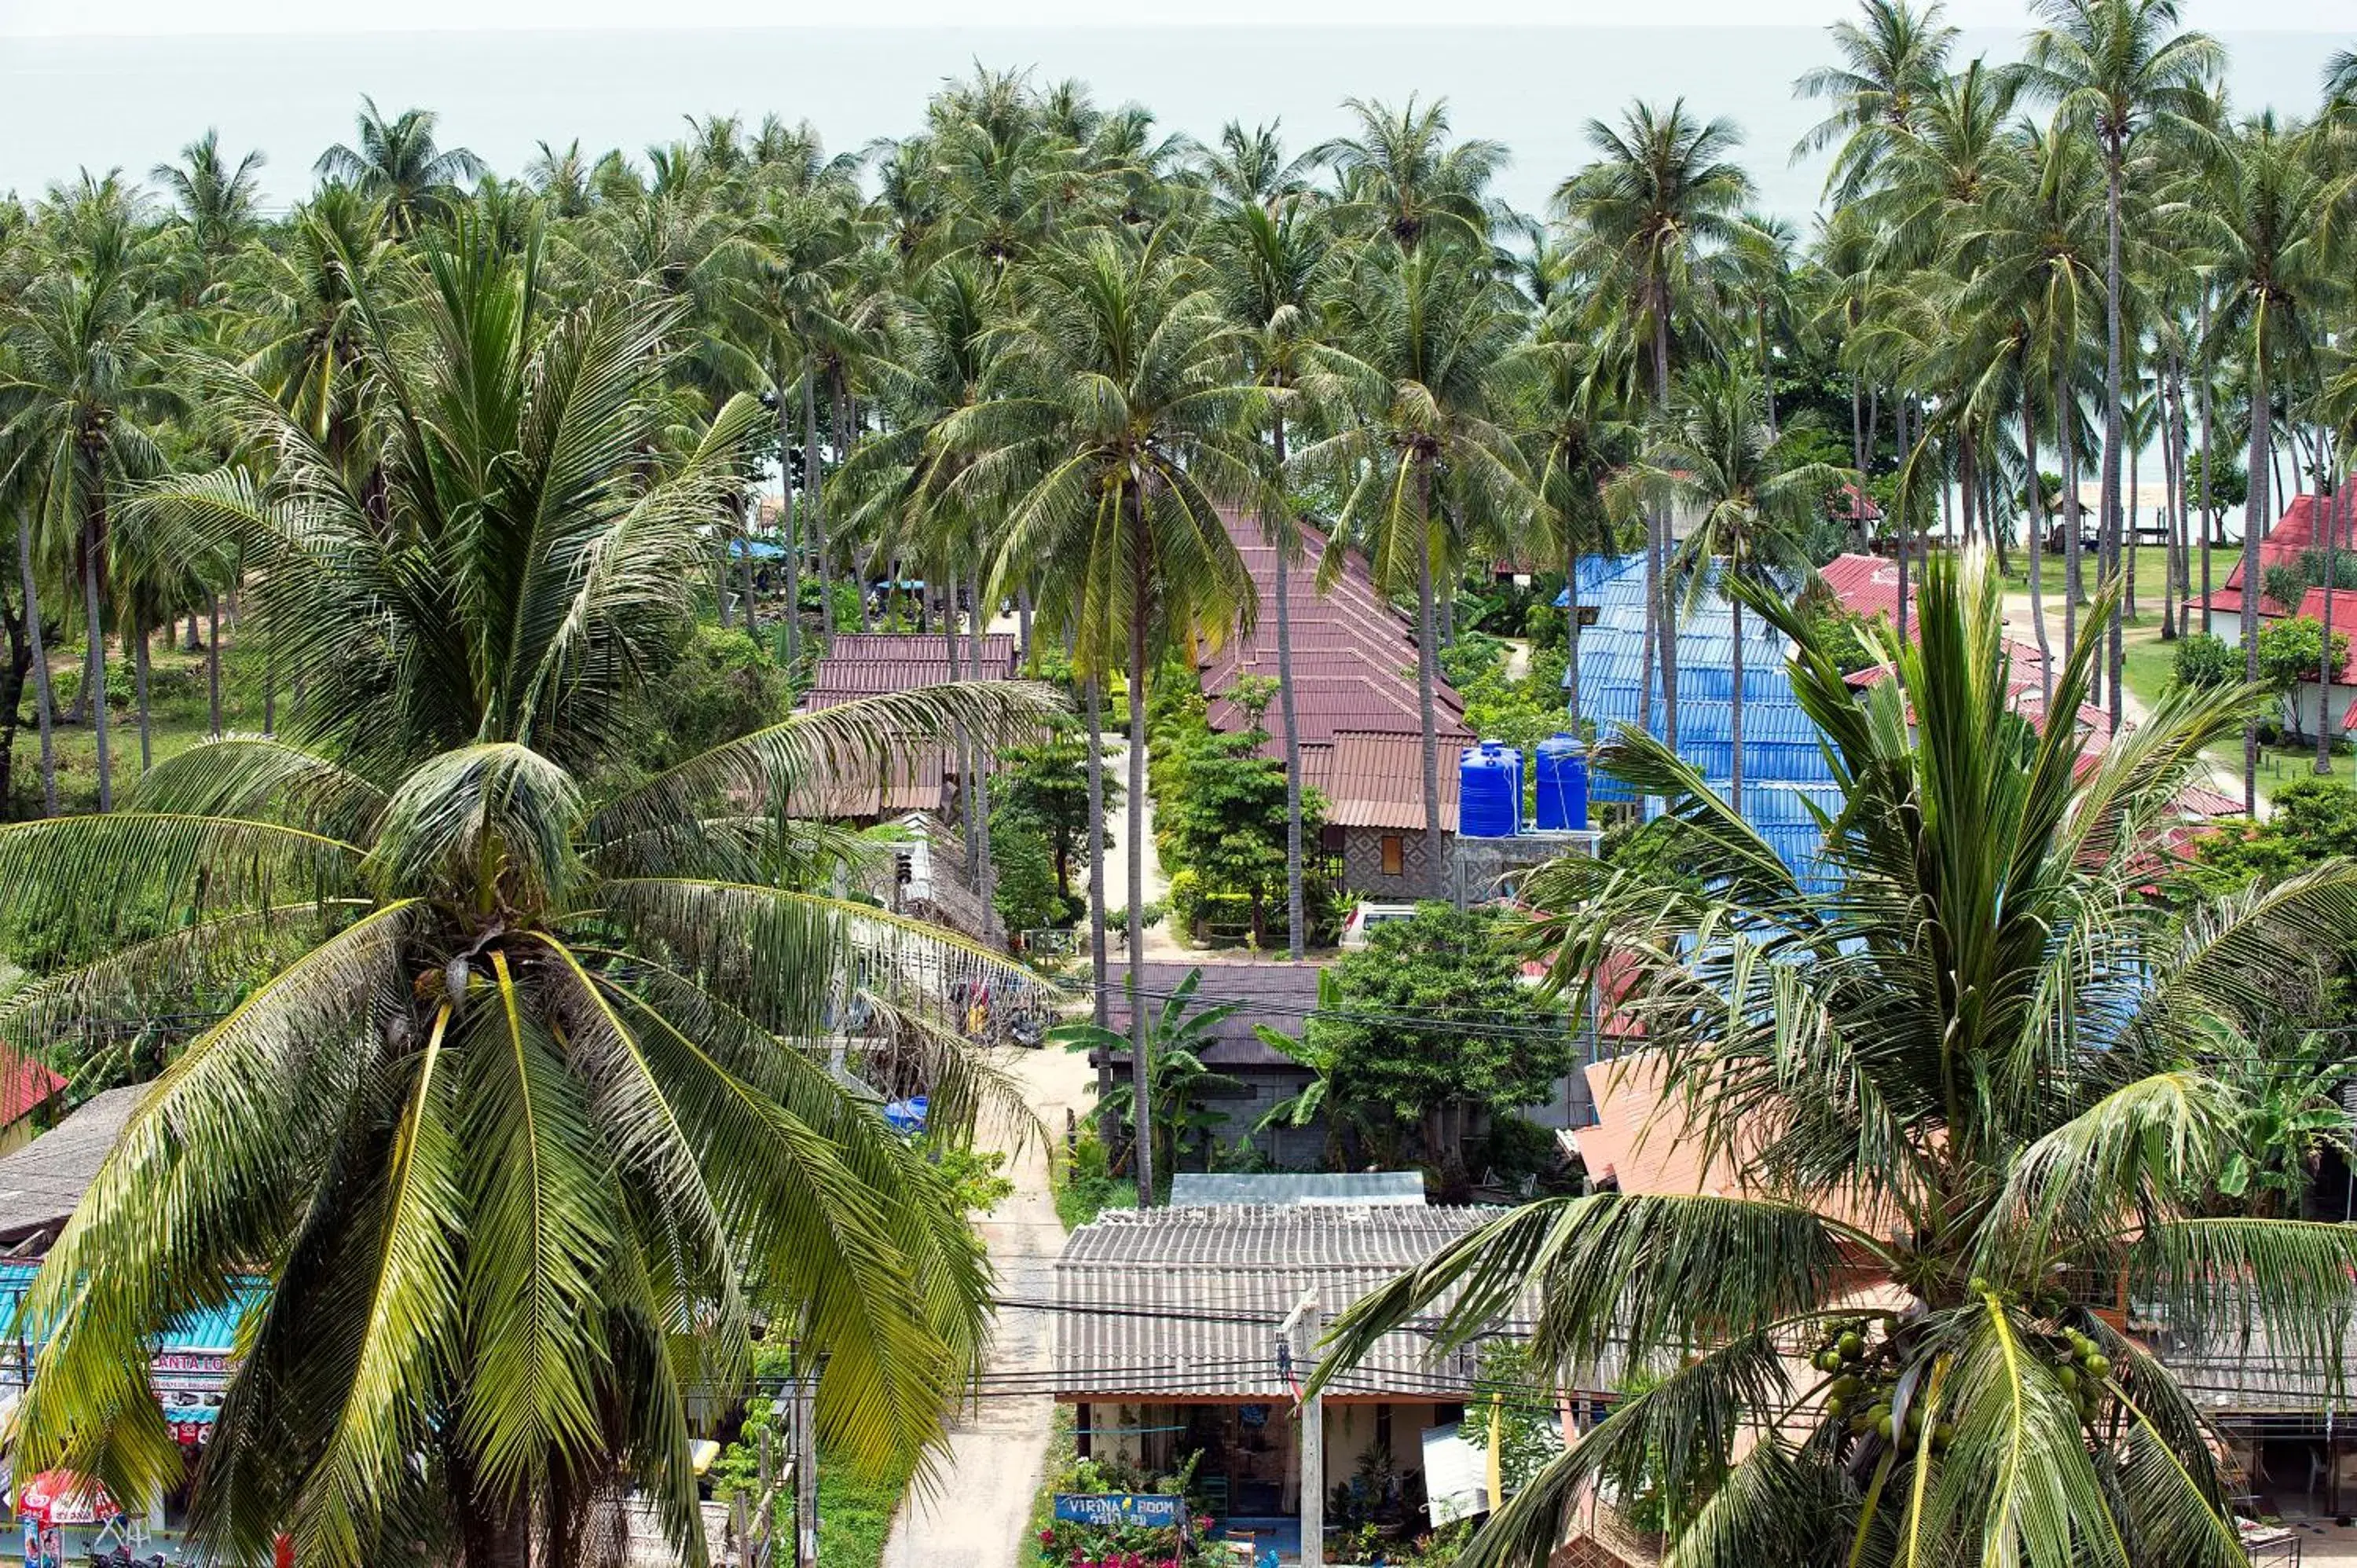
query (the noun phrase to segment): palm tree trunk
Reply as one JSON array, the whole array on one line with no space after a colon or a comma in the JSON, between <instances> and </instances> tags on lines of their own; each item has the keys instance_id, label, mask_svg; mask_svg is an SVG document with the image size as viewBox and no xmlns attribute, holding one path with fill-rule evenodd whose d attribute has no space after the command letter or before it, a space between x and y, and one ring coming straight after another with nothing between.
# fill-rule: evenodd
<instances>
[{"instance_id":1,"label":"palm tree trunk","mask_svg":"<svg viewBox=\"0 0 2357 1568\"><path fill-rule=\"evenodd\" d=\"M2177 369L2173 355L2164 370L2158 411L2161 435L2164 494L2162 523L2165 540L2163 611L2160 638L2165 642L2178 637L2178 591L2182 578L2182 532L2178 504L2180 492L2174 394Z\"/></svg>"},{"instance_id":2,"label":"palm tree trunk","mask_svg":"<svg viewBox=\"0 0 2357 1568\"><path fill-rule=\"evenodd\" d=\"M777 419L780 470L780 520L784 528L785 629L788 665L798 665L800 655L800 608L799 604L800 556L798 501L788 456L791 448L791 424L781 363L773 368L771 380L778 392Z\"/></svg>"},{"instance_id":3,"label":"palm tree trunk","mask_svg":"<svg viewBox=\"0 0 2357 1568\"><path fill-rule=\"evenodd\" d=\"M1034 626L1034 605L1028 581L1017 586L1018 661L1025 668L1029 668Z\"/></svg>"},{"instance_id":4,"label":"palm tree trunk","mask_svg":"<svg viewBox=\"0 0 2357 1568\"><path fill-rule=\"evenodd\" d=\"M977 835L976 891L982 902L987 936L997 934L998 921L993 896L994 872L992 854L989 789L992 757L987 747L977 739L973 747L977 785L976 804L980 818ZM978 524L976 530L976 562L972 581L974 608L971 624L970 665L975 679L992 678L985 673L985 644L987 619L983 604L984 581L980 561L984 543Z\"/></svg>"},{"instance_id":5,"label":"palm tree trunk","mask_svg":"<svg viewBox=\"0 0 2357 1568\"><path fill-rule=\"evenodd\" d=\"M2065 623L2064 659L2074 656L2078 636L2077 608L2083 592L2081 558L2083 524L2079 496L2075 434L2075 411L2071 398L2065 368L2059 363L2056 370L2055 407L2063 485L2065 586Z\"/></svg>"},{"instance_id":6,"label":"palm tree trunk","mask_svg":"<svg viewBox=\"0 0 2357 1568\"><path fill-rule=\"evenodd\" d=\"M953 727L957 771L960 781L958 800L966 875L970 882L975 879L980 856L977 841L976 770L970 738L962 725ZM944 602L942 622L949 676L952 682L961 679L962 655L956 612L958 575L944 545L942 568Z\"/></svg>"},{"instance_id":7,"label":"palm tree trunk","mask_svg":"<svg viewBox=\"0 0 2357 1568\"><path fill-rule=\"evenodd\" d=\"M1765 420L1771 444L1779 439L1772 365L1767 337L1766 310L1764 301L1756 311L1756 338L1763 393Z\"/></svg>"},{"instance_id":8,"label":"palm tree trunk","mask_svg":"<svg viewBox=\"0 0 2357 1568\"><path fill-rule=\"evenodd\" d=\"M1577 737L1580 733L1581 707L1581 688L1579 662L1581 628L1577 596L1578 555L1577 535L1568 517L1565 518L1564 539L1566 579L1566 682L1570 733Z\"/></svg>"},{"instance_id":9,"label":"palm tree trunk","mask_svg":"<svg viewBox=\"0 0 2357 1568\"><path fill-rule=\"evenodd\" d=\"M207 677L210 730L212 737L219 738L222 733L220 643L221 639L221 596L217 593L209 595L207 660Z\"/></svg>"},{"instance_id":10,"label":"palm tree trunk","mask_svg":"<svg viewBox=\"0 0 2357 1568\"><path fill-rule=\"evenodd\" d=\"M1418 688L1427 875L1447 877L1439 805L1437 714L1434 677L1436 621L1430 529L1428 518L1430 478L1428 467L1417 463L1418 509Z\"/></svg>"},{"instance_id":11,"label":"palm tree trunk","mask_svg":"<svg viewBox=\"0 0 2357 1568\"><path fill-rule=\"evenodd\" d=\"M2206 285L2201 293L2199 335L2202 357L2198 399L2201 470L2200 503L2202 510L2201 550L2202 629L2205 634L2212 634L2212 555L2215 541L2216 521L2212 502L2212 368L2208 360L2210 327L2210 296Z\"/></svg>"},{"instance_id":12,"label":"palm tree trunk","mask_svg":"<svg viewBox=\"0 0 2357 1568\"><path fill-rule=\"evenodd\" d=\"M1134 541L1132 590L1129 621L1129 736L1127 816L1127 962L1138 1208L1151 1208L1157 1201L1153 1155L1150 1042L1144 977L1144 930L1146 771L1147 622L1151 606L1150 574L1138 493L1134 483L1125 486L1123 500Z\"/></svg>"},{"instance_id":13,"label":"palm tree trunk","mask_svg":"<svg viewBox=\"0 0 2357 1568\"><path fill-rule=\"evenodd\" d=\"M807 370L802 378L804 483L811 518L822 601L819 626L821 651L830 650L833 620L831 564L823 504L820 454L815 419L815 372Z\"/></svg>"},{"instance_id":14,"label":"palm tree trunk","mask_svg":"<svg viewBox=\"0 0 2357 1568\"><path fill-rule=\"evenodd\" d=\"M1730 660L1730 805L1748 821L1743 790L1744 643L1744 610L1740 596L1730 596L1732 642Z\"/></svg>"},{"instance_id":15,"label":"palm tree trunk","mask_svg":"<svg viewBox=\"0 0 2357 1568\"><path fill-rule=\"evenodd\" d=\"M747 634L758 642L759 636L758 600L757 565L754 548L755 538L752 523L758 513L757 504L746 518L741 532L745 543L745 619Z\"/></svg>"},{"instance_id":16,"label":"palm tree trunk","mask_svg":"<svg viewBox=\"0 0 2357 1568\"><path fill-rule=\"evenodd\" d=\"M1109 1013L1105 891L1102 677L1092 675L1083 682L1088 743L1089 918L1090 921L1092 1020L1100 1030L1107 1027ZM1114 1087L1109 1052L1099 1064L1100 1142L1110 1155L1117 1142L1118 1125L1110 1104Z\"/></svg>"},{"instance_id":17,"label":"palm tree trunk","mask_svg":"<svg viewBox=\"0 0 2357 1568\"><path fill-rule=\"evenodd\" d=\"M2337 597L2338 538L2341 528L2340 515L2347 489L2345 485L2323 505L2326 525L2322 648L2319 660L2319 715L2316 740L2315 773L2325 776L2330 772L2330 748L2332 722L2333 679L2341 673L2341 666L2331 658L2335 601Z\"/></svg>"},{"instance_id":18,"label":"palm tree trunk","mask_svg":"<svg viewBox=\"0 0 2357 1568\"><path fill-rule=\"evenodd\" d=\"M1678 731L1677 673L1678 614L1667 578L1673 521L1666 510L1656 509L1657 559L1652 563L1652 594L1660 600L1661 670L1663 705L1664 742L1674 752ZM1657 413L1666 413L1669 396L1669 311L1666 293L1653 320L1653 358L1654 405Z\"/></svg>"},{"instance_id":19,"label":"palm tree trunk","mask_svg":"<svg viewBox=\"0 0 2357 1568\"><path fill-rule=\"evenodd\" d=\"M1303 825L1299 746L1290 631L1289 594L1289 558L1293 532L1290 515L1280 515L1275 553L1275 583L1280 715L1286 781L1286 882L1289 958L1297 962L1304 959L1306 947ZM1286 459L1286 431L1281 413L1273 421L1274 460L1281 471Z\"/></svg>"},{"instance_id":20,"label":"palm tree trunk","mask_svg":"<svg viewBox=\"0 0 2357 1568\"><path fill-rule=\"evenodd\" d=\"M32 651L38 730L45 815L55 816L58 811L57 779L53 732L55 721L54 699L39 606L32 545L29 512L20 510L17 516L17 543L27 635Z\"/></svg>"},{"instance_id":21,"label":"palm tree trunk","mask_svg":"<svg viewBox=\"0 0 2357 1568\"><path fill-rule=\"evenodd\" d=\"M2024 378L2021 413L2022 431L2028 481L2026 501L2028 547L2028 585L2031 619L2040 657L2041 692L2046 702L2051 702L2053 659L2043 609L2041 586L2044 520L2041 479L2037 461L2038 446L2034 404L2028 376ZM2025 346L2022 358L2027 371L2029 355Z\"/></svg>"},{"instance_id":22,"label":"palm tree trunk","mask_svg":"<svg viewBox=\"0 0 2357 1568\"><path fill-rule=\"evenodd\" d=\"M2255 328L2249 489L2243 538L2244 574L2241 623L2246 682L2255 686L2259 677L2257 640L2260 569L2258 520L2267 515L2271 463L2269 403L2265 340L2266 322L2263 306ZM2258 752L2256 720L2255 715L2245 718L2244 728L2245 813L2255 819L2255 779Z\"/></svg>"},{"instance_id":23,"label":"palm tree trunk","mask_svg":"<svg viewBox=\"0 0 2357 1568\"><path fill-rule=\"evenodd\" d=\"M84 682L96 744L100 811L112 810L112 757L106 691L106 655L102 632L98 573L99 554L103 546L103 534L95 507L85 524L82 572L87 637L88 672Z\"/></svg>"},{"instance_id":24,"label":"palm tree trunk","mask_svg":"<svg viewBox=\"0 0 2357 1568\"><path fill-rule=\"evenodd\" d=\"M2122 199L2124 147L2113 145L2106 159L2106 243L2104 435L2100 490L2103 533L2109 574L2118 577L2122 572L2123 527L2122 453L2124 428L2123 380L2125 371L2122 328ZM2124 713L2122 684L2125 600L2115 596L2109 609L2105 656L2106 687L2113 734L2121 733ZM2132 597L2132 574L2126 579Z\"/></svg>"},{"instance_id":25,"label":"palm tree trunk","mask_svg":"<svg viewBox=\"0 0 2357 1568\"><path fill-rule=\"evenodd\" d=\"M134 668L141 773L150 770L153 765L150 700L149 693L150 635L135 608L130 628L133 640Z\"/></svg>"}]
</instances>

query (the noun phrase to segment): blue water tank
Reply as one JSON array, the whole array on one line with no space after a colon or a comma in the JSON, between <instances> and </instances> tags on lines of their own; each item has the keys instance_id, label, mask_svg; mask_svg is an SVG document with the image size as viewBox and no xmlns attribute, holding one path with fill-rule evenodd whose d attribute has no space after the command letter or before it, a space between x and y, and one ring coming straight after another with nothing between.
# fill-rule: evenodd
<instances>
[{"instance_id":1,"label":"blue water tank","mask_svg":"<svg viewBox=\"0 0 2357 1568\"><path fill-rule=\"evenodd\" d=\"M1478 746L1464 748L1460 755L1460 835L1468 837L1501 837L1515 835L1520 825L1522 795L1522 756L1518 748L1486 741Z\"/></svg>"},{"instance_id":2,"label":"blue water tank","mask_svg":"<svg viewBox=\"0 0 2357 1568\"><path fill-rule=\"evenodd\" d=\"M1541 831L1584 830L1587 827L1587 773L1585 743L1571 735L1559 733L1538 743L1535 756L1537 826Z\"/></svg>"}]
</instances>

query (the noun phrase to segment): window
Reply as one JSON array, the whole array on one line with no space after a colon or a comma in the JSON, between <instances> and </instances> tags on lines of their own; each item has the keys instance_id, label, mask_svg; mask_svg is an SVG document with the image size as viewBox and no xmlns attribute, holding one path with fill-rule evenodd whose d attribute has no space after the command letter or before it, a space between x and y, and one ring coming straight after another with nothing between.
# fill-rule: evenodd
<instances>
[{"instance_id":1,"label":"window","mask_svg":"<svg viewBox=\"0 0 2357 1568\"><path fill-rule=\"evenodd\" d=\"M1382 873L1386 875L1398 876L1404 874L1404 840L1398 834L1386 834L1382 837L1380 843Z\"/></svg>"}]
</instances>

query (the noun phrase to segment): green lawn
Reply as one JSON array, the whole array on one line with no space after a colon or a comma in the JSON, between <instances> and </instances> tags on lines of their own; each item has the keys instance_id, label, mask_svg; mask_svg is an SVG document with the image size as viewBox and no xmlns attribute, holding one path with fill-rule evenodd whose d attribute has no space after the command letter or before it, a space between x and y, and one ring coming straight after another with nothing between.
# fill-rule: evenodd
<instances>
[{"instance_id":1,"label":"green lawn","mask_svg":"<svg viewBox=\"0 0 2357 1568\"><path fill-rule=\"evenodd\" d=\"M2139 545L2134 551L2138 606L2143 607L2148 599L2156 620L2162 593L2166 551L2158 545ZM2040 555L2040 585L2043 595L2061 592L2067 564L2063 556ZM2222 586L2241 558L2239 545L2212 549L2211 553L2213 586ZM2010 566L2004 578L2009 585L2026 587L2028 579L2027 553L2016 549L2008 552ZM2083 557L2082 569L2084 585L2091 593L2097 582L2096 563L2091 553ZM2190 564L2193 594L2201 593L2201 562L2197 553Z\"/></svg>"},{"instance_id":2,"label":"green lawn","mask_svg":"<svg viewBox=\"0 0 2357 1568\"><path fill-rule=\"evenodd\" d=\"M905 1483L864 1481L843 1466L820 1465L818 1510L819 1523L818 1559L821 1568L880 1568L893 1517L907 1490Z\"/></svg>"},{"instance_id":3,"label":"green lawn","mask_svg":"<svg viewBox=\"0 0 2357 1568\"><path fill-rule=\"evenodd\" d=\"M159 634L152 646L150 682L150 740L155 761L167 759L206 737L210 725L205 655L180 650L178 635L168 640ZM264 707L262 660L257 648L242 649L225 626L222 655L223 723L225 729L256 732L262 728ZM60 727L55 733L61 810L73 812L95 810L98 790L96 731L85 724ZM21 708L23 725L16 736L13 754L12 797L0 815L16 818L38 814L40 800L39 751L33 694L29 682ZM117 794L137 779L140 756L135 708L125 700L110 706L110 741ZM78 686L82 650L78 642L51 649L52 680ZM120 699L128 689L128 665L117 642L110 647L110 682ZM281 691L279 708L283 717L288 694ZM60 707L69 706L67 691L59 691Z\"/></svg>"},{"instance_id":4,"label":"green lawn","mask_svg":"<svg viewBox=\"0 0 2357 1568\"><path fill-rule=\"evenodd\" d=\"M2157 612L2129 622L2124 631L2123 655L2127 690L2148 707L2159 702L2173 673L2173 644L2160 640ZM2294 742L2261 746L2255 782L2256 793L2263 803L2271 800L2275 787L2313 774L2313 744ZM2204 755L2229 778L2239 780L2244 763L2240 742L2232 741L2207 749Z\"/></svg>"}]
</instances>

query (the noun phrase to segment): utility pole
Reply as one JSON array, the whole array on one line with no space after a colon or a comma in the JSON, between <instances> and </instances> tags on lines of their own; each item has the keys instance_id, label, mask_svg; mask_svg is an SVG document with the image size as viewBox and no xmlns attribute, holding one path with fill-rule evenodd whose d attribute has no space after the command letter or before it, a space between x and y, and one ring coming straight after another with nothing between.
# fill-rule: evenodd
<instances>
[{"instance_id":1,"label":"utility pole","mask_svg":"<svg viewBox=\"0 0 2357 1568\"><path fill-rule=\"evenodd\" d=\"M1299 1430L1299 1466L1300 1568L1323 1568L1323 1397L1314 1392L1304 1398L1299 1391L1315 1371L1315 1348L1323 1331L1316 1291L1307 1290L1278 1326L1276 1337L1279 1369L1292 1377L1297 1393L1297 1419Z\"/></svg>"}]
</instances>

